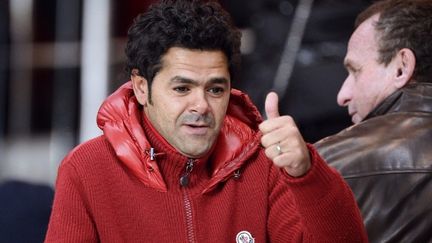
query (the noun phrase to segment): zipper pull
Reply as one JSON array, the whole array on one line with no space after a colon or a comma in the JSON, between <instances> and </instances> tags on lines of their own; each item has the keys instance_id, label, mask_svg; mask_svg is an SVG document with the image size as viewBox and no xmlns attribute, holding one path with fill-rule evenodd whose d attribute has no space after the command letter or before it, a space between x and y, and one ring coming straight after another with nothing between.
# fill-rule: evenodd
<instances>
[{"instance_id":1,"label":"zipper pull","mask_svg":"<svg viewBox=\"0 0 432 243\"><path fill-rule=\"evenodd\" d=\"M194 163L195 162L194 159L189 159L187 162L185 170L185 173L181 176L179 181L181 186L185 187L188 186L189 182L189 176L193 169Z\"/></svg>"},{"instance_id":2,"label":"zipper pull","mask_svg":"<svg viewBox=\"0 0 432 243\"><path fill-rule=\"evenodd\" d=\"M156 156L155 154L155 150L152 146L150 149L150 160L154 161Z\"/></svg>"}]
</instances>

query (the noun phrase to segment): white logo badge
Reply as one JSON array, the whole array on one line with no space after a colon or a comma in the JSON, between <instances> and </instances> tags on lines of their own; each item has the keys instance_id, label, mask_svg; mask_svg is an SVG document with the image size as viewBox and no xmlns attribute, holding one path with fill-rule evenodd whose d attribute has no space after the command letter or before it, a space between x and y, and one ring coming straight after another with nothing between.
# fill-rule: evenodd
<instances>
[{"instance_id":1,"label":"white logo badge","mask_svg":"<svg viewBox=\"0 0 432 243\"><path fill-rule=\"evenodd\" d=\"M255 242L253 237L252 237L251 233L250 233L247 231L242 231L238 233L236 237L236 243L253 243Z\"/></svg>"}]
</instances>

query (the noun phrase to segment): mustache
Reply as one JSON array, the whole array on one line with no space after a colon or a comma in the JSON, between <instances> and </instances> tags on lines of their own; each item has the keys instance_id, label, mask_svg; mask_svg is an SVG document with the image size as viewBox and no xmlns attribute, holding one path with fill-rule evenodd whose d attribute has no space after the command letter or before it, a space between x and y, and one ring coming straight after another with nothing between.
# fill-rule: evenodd
<instances>
[{"instance_id":1,"label":"mustache","mask_svg":"<svg viewBox=\"0 0 432 243\"><path fill-rule=\"evenodd\" d=\"M200 114L188 113L190 114L186 114L181 118L182 123L190 124L194 124L199 123L203 125L209 126L213 126L215 122L213 116L210 114Z\"/></svg>"}]
</instances>

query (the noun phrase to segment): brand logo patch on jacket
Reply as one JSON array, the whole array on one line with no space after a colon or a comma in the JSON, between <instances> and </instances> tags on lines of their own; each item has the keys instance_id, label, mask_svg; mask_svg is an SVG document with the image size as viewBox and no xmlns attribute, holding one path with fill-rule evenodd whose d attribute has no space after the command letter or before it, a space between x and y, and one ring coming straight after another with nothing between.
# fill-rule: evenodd
<instances>
[{"instance_id":1,"label":"brand logo patch on jacket","mask_svg":"<svg viewBox=\"0 0 432 243\"><path fill-rule=\"evenodd\" d=\"M253 243L255 242L253 237L252 236L250 232L246 231L242 231L238 233L236 237L236 243Z\"/></svg>"}]
</instances>

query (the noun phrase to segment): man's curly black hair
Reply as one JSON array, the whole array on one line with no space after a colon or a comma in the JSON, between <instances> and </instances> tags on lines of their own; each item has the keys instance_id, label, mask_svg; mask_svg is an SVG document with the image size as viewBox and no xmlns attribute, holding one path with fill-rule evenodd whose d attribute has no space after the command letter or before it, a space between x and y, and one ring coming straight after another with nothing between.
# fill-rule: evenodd
<instances>
[{"instance_id":1,"label":"man's curly black hair","mask_svg":"<svg viewBox=\"0 0 432 243\"><path fill-rule=\"evenodd\" d=\"M126 72L131 75L133 69L138 69L140 75L146 78L150 89L153 78L160 69L162 56L172 47L178 47L196 50L220 50L226 55L231 78L232 80L240 65L240 45L241 33L233 24L230 15L216 2L210 1L188 0L162 0L161 2L151 5L147 11L136 17L128 32L128 40L125 52L127 57Z\"/></svg>"}]
</instances>

